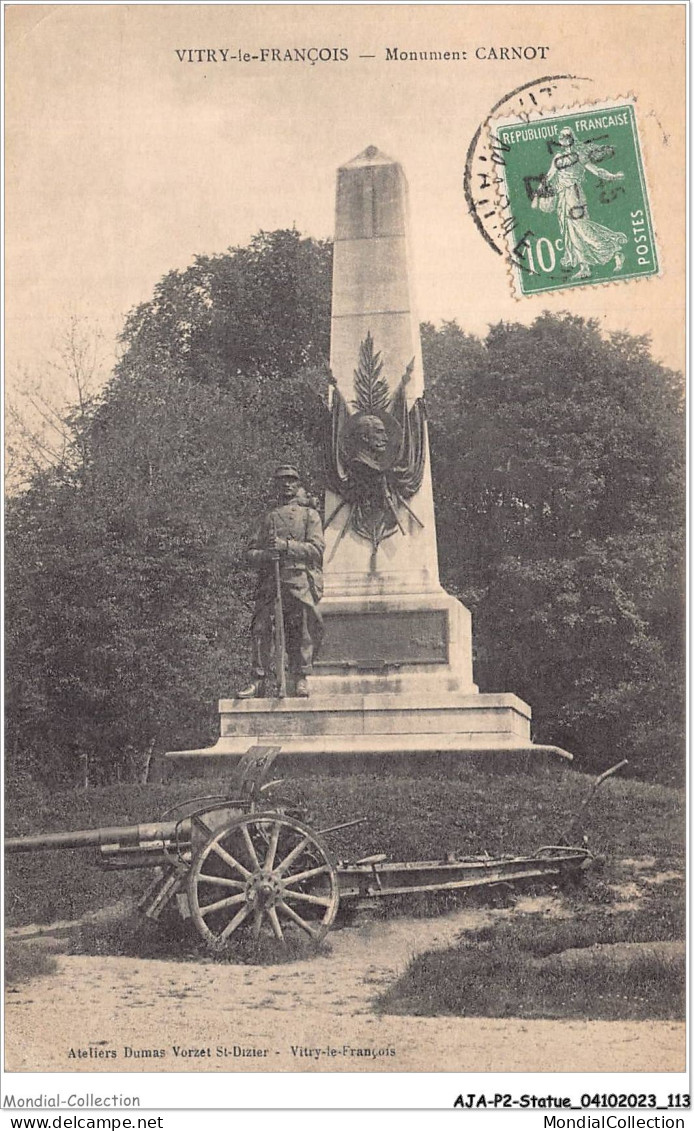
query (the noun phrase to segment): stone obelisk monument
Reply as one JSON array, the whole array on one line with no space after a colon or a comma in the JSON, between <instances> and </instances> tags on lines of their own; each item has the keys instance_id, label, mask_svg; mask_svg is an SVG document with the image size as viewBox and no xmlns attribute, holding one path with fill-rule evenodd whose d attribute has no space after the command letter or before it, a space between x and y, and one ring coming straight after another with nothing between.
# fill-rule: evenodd
<instances>
[{"instance_id":1,"label":"stone obelisk monument","mask_svg":"<svg viewBox=\"0 0 694 1131\"><path fill-rule=\"evenodd\" d=\"M338 170L333 273L331 332L331 368L338 388L349 405L355 401L355 376L362 344L370 334L382 366L381 376L393 394L402 375L411 366L407 389L409 403L424 395L420 340L411 287L407 186L402 167L371 146L360 155ZM342 513L326 531L325 579L327 593L369 596L380 593L418 593L439 591L437 551L429 459L425 458L422 485L409 502L421 525L402 506L400 515L406 534L383 539L373 562L368 541L350 531L340 540L347 517ZM340 497L329 491L326 502L326 519L332 514Z\"/></svg>"},{"instance_id":2,"label":"stone obelisk monument","mask_svg":"<svg viewBox=\"0 0 694 1131\"><path fill-rule=\"evenodd\" d=\"M335 397L344 405L342 435L333 427L334 463L348 464L363 417L382 421L388 446L372 460L383 470L380 484L348 472L326 492L325 596L322 607L327 630L314 688L337 693L473 691L470 614L440 587L428 441L422 399L424 393L419 328L412 295L408 222L408 189L402 167L372 146L338 170L334 254L331 333L332 409L335 420ZM401 470L407 460L400 448L403 412L393 409L404 376L405 418L414 412L420 420L421 446L416 474ZM360 510L375 511L376 525L381 507L381 530L358 520ZM367 403L369 378L382 392L377 405Z\"/></svg>"},{"instance_id":3,"label":"stone obelisk monument","mask_svg":"<svg viewBox=\"0 0 694 1131\"><path fill-rule=\"evenodd\" d=\"M309 683L309 698L220 700L221 736L215 747L166 755L175 762L214 763L263 743L280 745L283 757L334 761L351 767L360 759L383 769L404 759L499 752L503 755L549 753L572 757L555 747L538 747L530 741L530 708L512 693L480 693L473 681L470 613L440 586L419 332L412 295L409 251L407 185L401 165L371 146L338 170L332 304L329 486L326 492L323 614L326 634Z\"/></svg>"}]
</instances>

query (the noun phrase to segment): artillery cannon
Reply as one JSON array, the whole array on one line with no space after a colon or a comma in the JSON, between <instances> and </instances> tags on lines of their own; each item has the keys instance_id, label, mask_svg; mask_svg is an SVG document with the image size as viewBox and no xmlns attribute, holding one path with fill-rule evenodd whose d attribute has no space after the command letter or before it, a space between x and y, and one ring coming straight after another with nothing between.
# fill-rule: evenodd
<instances>
[{"instance_id":1,"label":"artillery cannon","mask_svg":"<svg viewBox=\"0 0 694 1131\"><path fill-rule=\"evenodd\" d=\"M230 796L194 798L154 823L6 839L5 852L13 853L60 849L98 848L99 865L109 870L155 868L157 873L137 905L146 918L157 921L166 907L174 902L184 918L191 918L200 936L211 949L222 949L244 937L257 941L264 935L285 941L293 933L319 943L334 923L340 903L502 884L530 878L556 877L585 870L593 858L587 847L544 846L529 856L497 858L481 857L432 861L390 862L382 853L351 861L336 861L322 839L334 831L364 822L365 817L313 831L290 802L276 802L272 809L262 795L277 782L261 783L281 747L254 747L237 764ZM618 769L622 763L603 774L596 785Z\"/></svg>"}]
</instances>

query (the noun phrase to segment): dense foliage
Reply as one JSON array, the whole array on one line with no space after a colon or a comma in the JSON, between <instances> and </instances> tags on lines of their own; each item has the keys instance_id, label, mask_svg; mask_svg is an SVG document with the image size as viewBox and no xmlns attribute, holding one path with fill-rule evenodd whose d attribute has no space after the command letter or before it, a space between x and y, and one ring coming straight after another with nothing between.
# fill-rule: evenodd
<instances>
[{"instance_id":1,"label":"dense foliage","mask_svg":"<svg viewBox=\"0 0 694 1131\"><path fill-rule=\"evenodd\" d=\"M683 768L684 662L684 438L681 377L651 360L647 339L620 334L605 342L595 325L576 317L543 315L530 326L499 324L491 329L484 344L465 336L456 324L423 327L440 555L444 583L474 611L478 679L483 690L513 690L533 704L537 740L556 742L575 752L590 765L604 765L626 756L637 771L671 781Z\"/></svg>"},{"instance_id":2,"label":"dense foliage","mask_svg":"<svg viewBox=\"0 0 694 1131\"><path fill-rule=\"evenodd\" d=\"M30 487L9 501L7 513L7 766L12 779L35 775L51 783L138 778L150 753L213 742L217 728L216 702L245 676L252 579L238 561L253 518L264 505L273 463L289 459L300 464L313 491L321 488L322 391L329 348L331 247L286 230L258 235L248 247L197 260L186 272L170 272L123 326L123 354L103 394L69 418L75 440L62 465L35 477ZM680 777L683 698L682 600L683 442L681 392L677 377L651 359L646 341L621 334L604 341L595 325L573 317L543 315L530 326L499 324L482 341L466 336L456 323L422 327L442 581L474 610L476 631L476 673L482 690L514 690L533 704L538 739L568 746L588 768L628 756L637 772L667 781Z\"/></svg>"}]
</instances>

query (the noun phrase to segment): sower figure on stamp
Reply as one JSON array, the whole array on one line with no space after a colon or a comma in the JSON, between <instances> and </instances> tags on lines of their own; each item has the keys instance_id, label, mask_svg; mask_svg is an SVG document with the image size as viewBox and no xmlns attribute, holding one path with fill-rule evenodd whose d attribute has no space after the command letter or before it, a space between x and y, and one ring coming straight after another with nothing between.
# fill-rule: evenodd
<instances>
[{"instance_id":1,"label":"sower figure on stamp","mask_svg":"<svg viewBox=\"0 0 694 1131\"><path fill-rule=\"evenodd\" d=\"M302 486L296 468L284 465L277 468L273 479L279 503L260 522L245 552L246 563L259 571L251 630L254 673L254 682L237 694L239 698L292 695L308 697L307 680L323 634L323 622L318 606L323 591L322 562L324 543L321 519Z\"/></svg>"},{"instance_id":2,"label":"sower figure on stamp","mask_svg":"<svg viewBox=\"0 0 694 1131\"><path fill-rule=\"evenodd\" d=\"M550 167L531 206L545 212L556 211L564 244L564 253L561 260L562 267L578 267L572 279L583 279L591 277L591 266L608 264L614 258L614 273L623 269L625 258L623 248L628 242L625 232L615 231L590 219L584 185L587 171L603 181L618 181L624 179L624 172L612 172L595 164L602 156L599 146L591 147L579 141L570 128L563 128L557 137L562 150L553 157ZM610 154L610 147L602 147L606 154Z\"/></svg>"}]
</instances>

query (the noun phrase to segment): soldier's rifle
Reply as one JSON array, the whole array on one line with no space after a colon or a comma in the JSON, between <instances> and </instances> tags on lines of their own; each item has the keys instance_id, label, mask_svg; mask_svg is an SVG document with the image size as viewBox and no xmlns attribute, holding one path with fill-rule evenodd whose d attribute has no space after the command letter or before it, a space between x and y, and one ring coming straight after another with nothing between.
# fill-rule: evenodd
<instances>
[{"instance_id":1,"label":"soldier's rifle","mask_svg":"<svg viewBox=\"0 0 694 1131\"><path fill-rule=\"evenodd\" d=\"M281 586L280 556L279 551L275 550L273 559L275 583L273 651L275 677L279 698L285 698L287 692L285 662L285 632ZM271 519L271 531L273 542L276 542L277 535L275 515Z\"/></svg>"}]
</instances>

